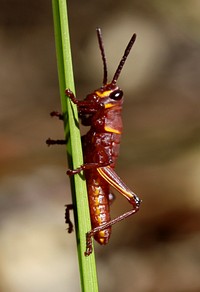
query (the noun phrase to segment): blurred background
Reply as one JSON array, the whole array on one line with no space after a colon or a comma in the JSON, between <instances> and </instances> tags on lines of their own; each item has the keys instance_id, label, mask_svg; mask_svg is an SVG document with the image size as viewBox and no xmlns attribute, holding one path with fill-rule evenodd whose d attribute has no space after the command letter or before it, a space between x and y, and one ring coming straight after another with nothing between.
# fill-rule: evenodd
<instances>
[{"instance_id":1,"label":"blurred background","mask_svg":"<svg viewBox=\"0 0 200 292\"><path fill-rule=\"evenodd\" d=\"M97 26L101 27L108 61L109 78L112 78L124 50L133 32L137 32L137 40L119 79L118 83L125 95L123 114L124 129L117 172L123 179L143 200L140 213L114 226L109 246L102 247L95 244L100 291L107 292L195 292L200 291L200 151L200 81L200 62L199 53L200 47L199 18L200 4L199 0L179 1L90 0L86 1L75 0L69 1L68 6L77 96L81 99L88 93L102 85L102 64L95 31ZM80 291L76 250L74 234L69 236L65 230L64 217L64 205L71 202L69 180L66 174L67 165L65 147L47 147L44 142L48 137L63 138L63 127L61 122L48 116L51 110L60 110L59 92L56 62L51 1L0 0L0 88L1 92L0 105L1 110L0 169L1 178L0 189L0 291L7 292ZM129 209L129 204L117 193L117 198L112 206L112 218Z\"/></svg>"}]
</instances>

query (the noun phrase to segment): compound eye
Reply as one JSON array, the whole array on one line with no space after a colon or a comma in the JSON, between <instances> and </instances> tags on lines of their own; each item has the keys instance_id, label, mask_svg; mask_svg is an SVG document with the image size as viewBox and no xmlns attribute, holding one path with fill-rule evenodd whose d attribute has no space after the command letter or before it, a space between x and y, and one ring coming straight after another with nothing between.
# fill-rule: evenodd
<instances>
[{"instance_id":1,"label":"compound eye","mask_svg":"<svg viewBox=\"0 0 200 292\"><path fill-rule=\"evenodd\" d=\"M113 91L110 95L109 97L114 100L120 100L123 96L123 91L119 89L114 91Z\"/></svg>"}]
</instances>

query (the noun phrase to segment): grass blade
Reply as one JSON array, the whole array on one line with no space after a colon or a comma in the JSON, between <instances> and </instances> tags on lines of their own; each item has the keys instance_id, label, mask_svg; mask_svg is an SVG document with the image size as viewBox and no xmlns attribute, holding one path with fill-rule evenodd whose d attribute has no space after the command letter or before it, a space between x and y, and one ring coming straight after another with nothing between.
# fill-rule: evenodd
<instances>
[{"instance_id":1,"label":"grass blade","mask_svg":"<svg viewBox=\"0 0 200 292\"><path fill-rule=\"evenodd\" d=\"M69 32L68 25L66 0L52 0L55 36L59 81L62 111L64 115L64 124L65 136L68 140L67 147L67 151L69 167L75 169L83 163L81 142L80 138L80 134L78 126L78 118L77 109L64 94L65 88L70 88L75 93L71 56ZM98 291L97 279L95 262L94 251L89 257L85 257L84 253L86 245L85 233L91 229L86 186L85 182L80 175L76 175L71 179L72 191L72 196L73 204L75 208L74 212L76 232L77 245L82 291L87 292L94 292Z\"/></svg>"}]
</instances>

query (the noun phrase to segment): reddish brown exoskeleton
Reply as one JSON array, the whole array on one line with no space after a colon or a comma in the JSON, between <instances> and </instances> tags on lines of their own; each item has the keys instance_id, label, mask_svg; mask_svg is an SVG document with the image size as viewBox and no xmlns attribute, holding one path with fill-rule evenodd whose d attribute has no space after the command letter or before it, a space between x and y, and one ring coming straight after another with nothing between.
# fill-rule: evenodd
<instances>
[{"instance_id":1,"label":"reddish brown exoskeleton","mask_svg":"<svg viewBox=\"0 0 200 292\"><path fill-rule=\"evenodd\" d=\"M111 232L111 226L116 223L130 216L138 211L141 202L135 193L131 191L119 177L114 170L117 157L118 157L120 141L122 129L122 124L121 113L123 101L123 92L116 84L125 62L136 39L136 35L134 33L128 44L121 60L111 82L107 84L107 66L103 43L100 29L98 27L97 32L98 40L103 62L104 72L103 84L100 88L89 94L83 101L79 101L69 89L65 90L66 94L77 107L82 124L91 127L87 134L82 137L82 143L84 158L84 164L74 170L68 170L67 175L74 175L79 173L83 170L86 178L89 204L90 208L92 230L86 233L86 250L85 255L88 256L92 251L92 236L99 244L107 244L109 240ZM113 195L110 191L110 185L124 196L132 206L131 210L123 214L112 220L110 218L110 199ZM66 220L69 225L69 231L72 231L72 225L69 219L69 212L71 205L66 210ZM62 144L62 141L55 141L48 139L46 144ZM62 116L56 112L53 112L52 115L62 118Z\"/></svg>"}]
</instances>

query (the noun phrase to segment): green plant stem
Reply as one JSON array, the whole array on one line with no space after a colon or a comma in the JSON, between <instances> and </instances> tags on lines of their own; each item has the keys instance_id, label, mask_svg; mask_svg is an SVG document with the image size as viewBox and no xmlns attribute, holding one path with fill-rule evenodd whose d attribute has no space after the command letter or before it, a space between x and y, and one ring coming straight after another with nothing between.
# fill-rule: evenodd
<instances>
[{"instance_id":1,"label":"green plant stem","mask_svg":"<svg viewBox=\"0 0 200 292\"><path fill-rule=\"evenodd\" d=\"M70 43L68 24L67 13L66 0L52 0L55 36L59 81L61 101L61 106L64 117L64 124L65 136L67 140L67 151L69 167L74 169L78 167L83 163L81 142L80 137L80 132L78 126L78 119L77 108L65 95L65 89L70 88L75 94L72 65ZM96 270L94 252L89 256L85 258L84 253L86 246L86 232L91 229L90 216L89 212L86 185L84 180L81 175L76 175L71 178L72 194L72 199L74 207L75 226L76 232L77 246L81 281L82 291L87 292L97 292L98 288Z\"/></svg>"}]
</instances>

